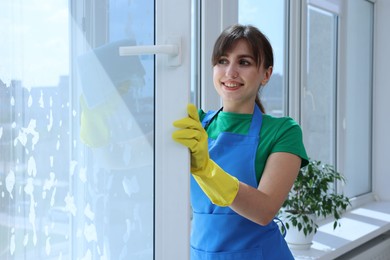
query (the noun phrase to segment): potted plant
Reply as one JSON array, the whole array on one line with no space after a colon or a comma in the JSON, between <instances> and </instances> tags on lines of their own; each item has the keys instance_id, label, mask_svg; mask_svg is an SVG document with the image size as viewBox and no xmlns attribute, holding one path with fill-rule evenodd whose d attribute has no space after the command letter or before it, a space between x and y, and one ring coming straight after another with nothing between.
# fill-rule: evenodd
<instances>
[{"instance_id":1,"label":"potted plant","mask_svg":"<svg viewBox=\"0 0 390 260\"><path fill-rule=\"evenodd\" d=\"M333 216L334 220L333 229L340 225L338 221L343 213L350 204L349 198L341 194L337 194L334 189L335 183L338 181L345 183L345 178L340 173L336 171L332 165L326 164L322 164L321 161L310 160L308 165L301 169L288 196L283 205L281 213L285 225L286 231L282 226L282 233L287 231L286 240L292 247L299 248L307 248L311 246L312 240L314 235L317 231L318 225L316 221L317 217L322 217ZM294 241L296 235L302 236Z\"/></svg>"}]
</instances>

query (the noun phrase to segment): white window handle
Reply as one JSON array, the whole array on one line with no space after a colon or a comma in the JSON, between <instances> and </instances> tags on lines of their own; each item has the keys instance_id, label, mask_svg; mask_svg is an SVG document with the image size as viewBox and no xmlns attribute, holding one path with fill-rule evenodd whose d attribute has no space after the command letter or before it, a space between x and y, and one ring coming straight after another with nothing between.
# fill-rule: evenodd
<instances>
[{"instance_id":1,"label":"white window handle","mask_svg":"<svg viewBox=\"0 0 390 260\"><path fill-rule=\"evenodd\" d=\"M170 44L162 45L156 45L134 46L123 46L119 47L119 55L122 56L140 55L163 54L168 54L168 64L173 67L181 65L181 41L180 37L170 37L166 42Z\"/></svg>"}]
</instances>

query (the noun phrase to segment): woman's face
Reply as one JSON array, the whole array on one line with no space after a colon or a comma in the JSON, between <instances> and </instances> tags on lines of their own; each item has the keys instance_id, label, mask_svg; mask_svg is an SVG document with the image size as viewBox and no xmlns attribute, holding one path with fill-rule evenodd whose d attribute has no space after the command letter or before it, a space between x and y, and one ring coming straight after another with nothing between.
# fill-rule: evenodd
<instances>
[{"instance_id":1,"label":"woman's face","mask_svg":"<svg viewBox=\"0 0 390 260\"><path fill-rule=\"evenodd\" d=\"M265 69L261 66L257 66L250 48L246 40L241 39L236 42L231 49L225 55L220 57L217 63L213 68L213 79L216 90L223 100L224 111L243 113L252 113L253 111L256 96L258 92L260 85L264 85L269 79L272 73L272 67Z\"/></svg>"}]
</instances>

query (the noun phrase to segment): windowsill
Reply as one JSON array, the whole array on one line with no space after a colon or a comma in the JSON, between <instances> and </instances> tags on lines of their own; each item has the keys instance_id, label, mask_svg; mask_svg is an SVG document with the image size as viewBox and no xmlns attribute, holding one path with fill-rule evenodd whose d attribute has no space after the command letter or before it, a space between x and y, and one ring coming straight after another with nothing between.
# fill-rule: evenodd
<instances>
[{"instance_id":1,"label":"windowsill","mask_svg":"<svg viewBox=\"0 0 390 260\"><path fill-rule=\"evenodd\" d=\"M352 250L378 236L390 230L390 201L384 202L377 202L371 202L345 213L340 221L341 226L333 230L333 222L329 222L320 223L318 230L314 237L313 243L310 249L303 250L291 249L296 260L307 259L333 259L342 255Z\"/></svg>"}]
</instances>

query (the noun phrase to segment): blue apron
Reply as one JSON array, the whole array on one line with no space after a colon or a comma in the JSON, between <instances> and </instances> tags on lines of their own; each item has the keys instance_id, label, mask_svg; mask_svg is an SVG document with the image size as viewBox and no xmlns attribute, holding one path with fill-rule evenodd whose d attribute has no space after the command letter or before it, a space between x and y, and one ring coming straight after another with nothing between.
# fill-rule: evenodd
<instances>
[{"instance_id":1,"label":"blue apron","mask_svg":"<svg viewBox=\"0 0 390 260\"><path fill-rule=\"evenodd\" d=\"M260 259L279 260L294 259L285 241L280 232L277 224L273 220L267 226L262 226L251 221L239 215L228 207L220 207L213 204L210 201L200 188L193 177L191 177L191 200L193 211L193 216L191 234L191 260L211 259L214 260L262 260ZM232 175L237 177L240 181L257 188L258 184L256 179L255 166L256 153L259 142L259 135L262 123L262 114L256 105L248 134L244 135L226 132L220 133L216 140L209 139L209 149L210 157L227 172ZM216 114L220 111L209 112L202 121L202 125L206 128Z\"/></svg>"}]
</instances>

